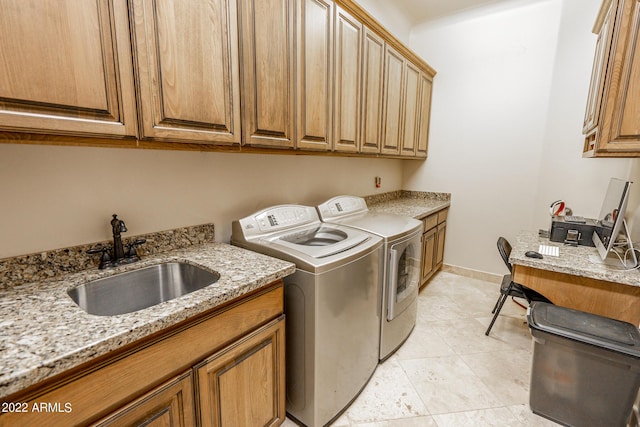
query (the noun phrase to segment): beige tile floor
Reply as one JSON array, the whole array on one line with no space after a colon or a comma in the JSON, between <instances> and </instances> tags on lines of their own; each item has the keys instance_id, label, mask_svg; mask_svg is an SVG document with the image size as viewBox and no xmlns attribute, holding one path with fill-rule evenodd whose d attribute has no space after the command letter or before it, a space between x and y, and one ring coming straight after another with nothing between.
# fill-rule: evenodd
<instances>
[{"instance_id":1,"label":"beige tile floor","mask_svg":"<svg viewBox=\"0 0 640 427\"><path fill-rule=\"evenodd\" d=\"M556 426L558 425L532 413L528 405L531 356L531 339L525 316L525 310L508 299L488 338L484 333L492 317L491 311L499 293L499 285L440 271L420 292L418 303L418 317L415 329L404 344L395 354L380 365L361 394L332 426L382 427L539 426ZM294 427L295 423L287 419L283 426Z\"/></svg>"}]
</instances>

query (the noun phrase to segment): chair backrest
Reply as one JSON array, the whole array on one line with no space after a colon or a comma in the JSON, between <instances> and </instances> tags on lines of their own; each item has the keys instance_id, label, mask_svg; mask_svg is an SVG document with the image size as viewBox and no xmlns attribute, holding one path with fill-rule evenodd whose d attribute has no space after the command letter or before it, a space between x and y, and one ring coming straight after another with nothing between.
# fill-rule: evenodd
<instances>
[{"instance_id":1,"label":"chair backrest","mask_svg":"<svg viewBox=\"0 0 640 427\"><path fill-rule=\"evenodd\" d=\"M512 248L509 242L503 237L499 237L497 243L498 250L504 262L508 268L511 273L512 267L509 262L509 258Z\"/></svg>"}]
</instances>

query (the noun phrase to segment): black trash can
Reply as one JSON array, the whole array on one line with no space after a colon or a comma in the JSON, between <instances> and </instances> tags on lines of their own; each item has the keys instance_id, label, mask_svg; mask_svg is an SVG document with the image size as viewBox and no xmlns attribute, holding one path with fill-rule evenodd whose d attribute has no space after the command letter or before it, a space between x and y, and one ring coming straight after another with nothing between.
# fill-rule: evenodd
<instances>
[{"instance_id":1,"label":"black trash can","mask_svg":"<svg viewBox=\"0 0 640 427\"><path fill-rule=\"evenodd\" d=\"M533 340L533 351L530 390L530 406L533 412L559 423L571 426L625 426L630 416L640 385L640 333L637 327L629 323L541 302L533 302L526 313Z\"/></svg>"}]
</instances>

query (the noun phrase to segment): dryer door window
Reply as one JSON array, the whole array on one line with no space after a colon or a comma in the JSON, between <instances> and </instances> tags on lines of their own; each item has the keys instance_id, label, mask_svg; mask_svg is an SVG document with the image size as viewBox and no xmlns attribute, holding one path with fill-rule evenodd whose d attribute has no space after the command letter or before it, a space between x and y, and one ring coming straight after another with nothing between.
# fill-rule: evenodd
<instances>
[{"instance_id":1,"label":"dryer door window","mask_svg":"<svg viewBox=\"0 0 640 427\"><path fill-rule=\"evenodd\" d=\"M420 274L420 233L408 239L391 246L389 258L389 294L387 314L387 320L391 321L411 304L417 296Z\"/></svg>"}]
</instances>

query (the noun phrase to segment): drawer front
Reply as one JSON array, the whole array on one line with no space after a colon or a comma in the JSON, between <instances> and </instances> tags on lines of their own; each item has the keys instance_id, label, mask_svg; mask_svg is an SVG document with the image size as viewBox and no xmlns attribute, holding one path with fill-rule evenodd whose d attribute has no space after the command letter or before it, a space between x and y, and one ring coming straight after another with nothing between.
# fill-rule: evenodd
<instances>
[{"instance_id":1,"label":"drawer front","mask_svg":"<svg viewBox=\"0 0 640 427\"><path fill-rule=\"evenodd\" d=\"M437 213L437 224L440 224L446 221L449 209L447 208Z\"/></svg>"},{"instance_id":2,"label":"drawer front","mask_svg":"<svg viewBox=\"0 0 640 427\"><path fill-rule=\"evenodd\" d=\"M424 231L427 231L434 227L438 224L438 215L439 214L435 213L422 220L424 221Z\"/></svg>"},{"instance_id":3,"label":"drawer front","mask_svg":"<svg viewBox=\"0 0 640 427\"><path fill-rule=\"evenodd\" d=\"M154 427L159 426L170 426L195 427L196 423L193 392L193 373L189 370L187 373L173 379L122 408L97 423L95 427L144 426Z\"/></svg>"}]
</instances>

